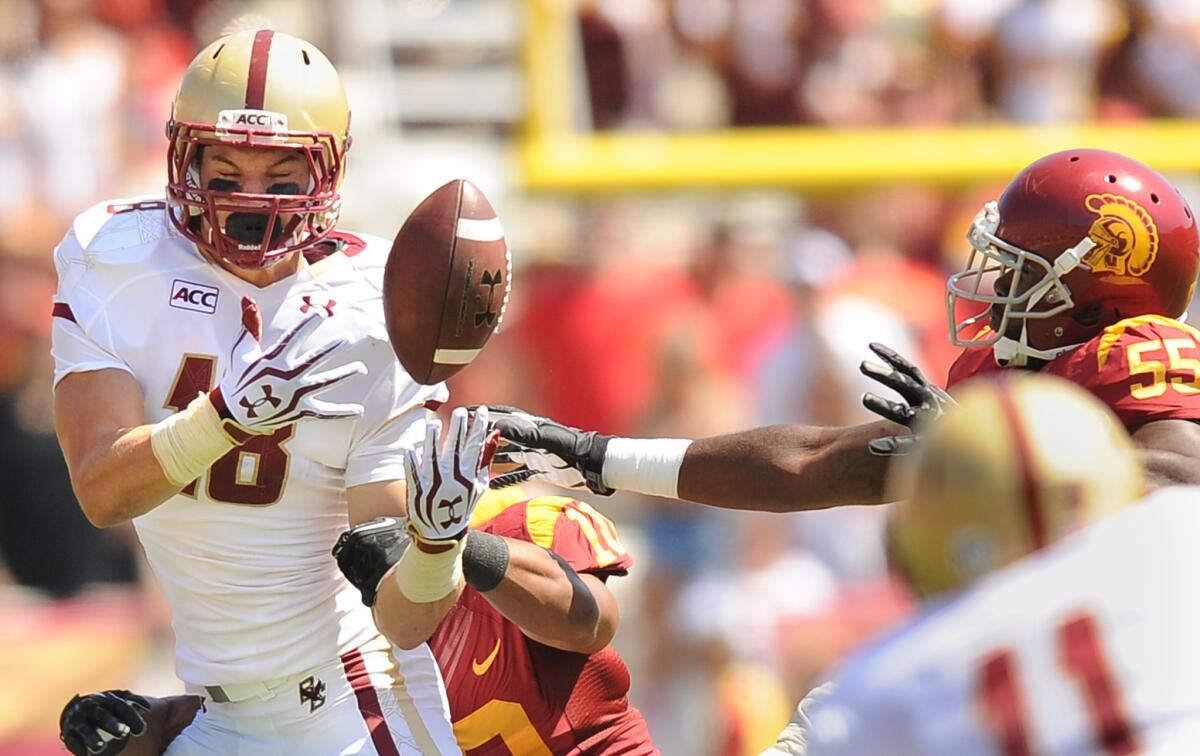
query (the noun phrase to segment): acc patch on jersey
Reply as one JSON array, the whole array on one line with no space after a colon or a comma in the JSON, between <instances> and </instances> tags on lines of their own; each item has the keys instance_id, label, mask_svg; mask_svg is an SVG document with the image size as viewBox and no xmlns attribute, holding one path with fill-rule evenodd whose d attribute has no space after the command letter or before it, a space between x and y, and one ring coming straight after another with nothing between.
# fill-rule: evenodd
<instances>
[{"instance_id":1,"label":"acc patch on jersey","mask_svg":"<svg viewBox=\"0 0 1200 756\"><path fill-rule=\"evenodd\" d=\"M176 308L211 314L216 312L219 290L215 287L179 279L173 279L169 305Z\"/></svg>"}]
</instances>

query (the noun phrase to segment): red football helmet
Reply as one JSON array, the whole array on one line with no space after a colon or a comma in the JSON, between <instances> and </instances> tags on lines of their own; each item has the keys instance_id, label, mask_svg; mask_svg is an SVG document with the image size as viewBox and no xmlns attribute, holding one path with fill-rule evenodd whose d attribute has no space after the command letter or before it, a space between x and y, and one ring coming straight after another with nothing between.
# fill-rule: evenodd
<instances>
[{"instance_id":1,"label":"red football helmet","mask_svg":"<svg viewBox=\"0 0 1200 756\"><path fill-rule=\"evenodd\" d=\"M977 215L967 236L973 250L965 268L947 281L948 312L953 343L970 347L991 346L1000 365L1020 367L1032 359L1050 360L1095 336L1105 327L1128 317L1154 314L1179 318L1193 295L1200 266L1200 241L1193 212L1178 191L1161 175L1144 164L1116 153L1089 148L1054 153L1031 164L1015 177L998 200L987 204ZM989 305L984 312L959 322L954 311L959 299ZM971 327L990 316L990 330Z\"/></svg>"}]
</instances>

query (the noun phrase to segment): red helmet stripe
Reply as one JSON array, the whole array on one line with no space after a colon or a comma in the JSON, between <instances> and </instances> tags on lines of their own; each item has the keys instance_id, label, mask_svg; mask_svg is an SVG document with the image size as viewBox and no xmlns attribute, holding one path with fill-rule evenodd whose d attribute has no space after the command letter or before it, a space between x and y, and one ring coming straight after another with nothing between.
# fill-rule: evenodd
<instances>
[{"instance_id":1,"label":"red helmet stripe","mask_svg":"<svg viewBox=\"0 0 1200 756\"><path fill-rule=\"evenodd\" d=\"M262 110L264 106L265 88L270 48L274 32L273 30L265 29L256 32L251 53L245 101L245 108Z\"/></svg>"},{"instance_id":2,"label":"red helmet stripe","mask_svg":"<svg viewBox=\"0 0 1200 756\"><path fill-rule=\"evenodd\" d=\"M1024 495L1023 499L1026 510L1026 517L1034 547L1040 549L1045 545L1046 540L1040 489L1035 479L1034 463L1026 430L1008 387L1001 380L997 386L997 398L1002 412L1012 433Z\"/></svg>"}]
</instances>

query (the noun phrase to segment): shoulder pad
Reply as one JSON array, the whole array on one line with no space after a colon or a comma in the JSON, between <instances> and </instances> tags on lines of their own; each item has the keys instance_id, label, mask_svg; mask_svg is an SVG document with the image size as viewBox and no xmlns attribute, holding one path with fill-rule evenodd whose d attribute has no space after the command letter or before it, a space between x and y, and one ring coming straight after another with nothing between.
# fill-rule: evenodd
<instances>
[{"instance_id":1,"label":"shoulder pad","mask_svg":"<svg viewBox=\"0 0 1200 756\"><path fill-rule=\"evenodd\" d=\"M1094 341L1098 364L1098 368L1103 368L1114 347L1124 339L1142 340L1148 338L1183 334L1200 342L1200 330L1189 324L1166 316L1156 315L1145 315L1128 318L1105 328L1101 334L1085 345L1085 349L1091 347Z\"/></svg>"},{"instance_id":2,"label":"shoulder pad","mask_svg":"<svg viewBox=\"0 0 1200 756\"><path fill-rule=\"evenodd\" d=\"M383 272L390 252L391 242L381 237L363 233L338 230L333 232L329 236L343 244L341 254L350 260L355 269L359 270L371 285L382 291Z\"/></svg>"},{"instance_id":3,"label":"shoulder pad","mask_svg":"<svg viewBox=\"0 0 1200 756\"><path fill-rule=\"evenodd\" d=\"M474 528L484 527L515 505L524 503L528 498L521 486L515 485L497 489L489 489L483 496L477 504L471 519L470 526Z\"/></svg>"},{"instance_id":4,"label":"shoulder pad","mask_svg":"<svg viewBox=\"0 0 1200 756\"><path fill-rule=\"evenodd\" d=\"M1067 379L1090 391L1114 411L1129 431L1150 422L1168 419L1200 420L1200 330L1186 323L1162 316L1149 315L1129 318L1106 328L1100 335L1076 349L1048 363L1041 372Z\"/></svg>"},{"instance_id":5,"label":"shoulder pad","mask_svg":"<svg viewBox=\"0 0 1200 756\"><path fill-rule=\"evenodd\" d=\"M148 255L159 241L165 238L178 236L167 215L165 201L161 198L147 196L125 199L104 201L93 206L79 215L72 224L71 232L79 252L91 264L125 264L139 261Z\"/></svg>"}]
</instances>

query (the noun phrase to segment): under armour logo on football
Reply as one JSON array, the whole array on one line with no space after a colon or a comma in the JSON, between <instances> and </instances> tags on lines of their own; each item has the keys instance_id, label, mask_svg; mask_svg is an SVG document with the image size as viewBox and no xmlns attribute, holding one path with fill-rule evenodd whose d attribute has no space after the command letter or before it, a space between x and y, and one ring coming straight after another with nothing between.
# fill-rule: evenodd
<instances>
[{"instance_id":1,"label":"under armour logo on football","mask_svg":"<svg viewBox=\"0 0 1200 756\"><path fill-rule=\"evenodd\" d=\"M499 269L495 271L484 271L481 276L481 284L489 287L487 302L484 311L475 313L474 322L476 327L486 326L493 327L498 317L498 313L492 309L496 287L502 282L502 273Z\"/></svg>"},{"instance_id":2,"label":"under armour logo on football","mask_svg":"<svg viewBox=\"0 0 1200 756\"><path fill-rule=\"evenodd\" d=\"M330 299L326 304L320 304L312 302L310 295L304 295L302 298L303 303L300 308L301 313L307 314L311 310L317 308L325 310L326 317L331 317L333 314L333 307L337 304L335 300Z\"/></svg>"},{"instance_id":3,"label":"under armour logo on football","mask_svg":"<svg viewBox=\"0 0 1200 756\"><path fill-rule=\"evenodd\" d=\"M259 399L253 402L249 401L244 395L239 401L239 404L247 410L247 416L251 418L258 417L256 409L266 403L270 404L272 408L276 408L281 404L282 400L274 396L272 386L264 383L261 387L264 395Z\"/></svg>"},{"instance_id":4,"label":"under armour logo on football","mask_svg":"<svg viewBox=\"0 0 1200 756\"><path fill-rule=\"evenodd\" d=\"M316 676L310 676L299 682L299 695L301 704L308 703L310 707L310 713L314 712L324 704L326 700L326 684L321 680L314 677Z\"/></svg>"},{"instance_id":5,"label":"under armour logo on football","mask_svg":"<svg viewBox=\"0 0 1200 756\"><path fill-rule=\"evenodd\" d=\"M440 527L445 528L462 522L464 516L454 513L455 508L461 504L463 500L462 496L458 496L451 500L442 500L438 502L437 509L447 513L447 519L440 523Z\"/></svg>"}]
</instances>

